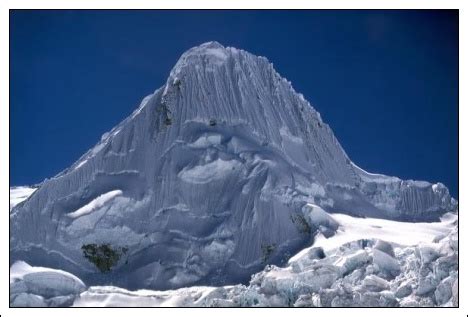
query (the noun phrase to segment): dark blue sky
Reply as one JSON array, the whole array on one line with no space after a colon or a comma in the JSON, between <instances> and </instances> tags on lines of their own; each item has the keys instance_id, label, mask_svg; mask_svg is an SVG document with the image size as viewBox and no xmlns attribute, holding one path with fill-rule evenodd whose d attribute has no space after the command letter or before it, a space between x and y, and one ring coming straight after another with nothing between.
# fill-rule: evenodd
<instances>
[{"instance_id":1,"label":"dark blue sky","mask_svg":"<svg viewBox=\"0 0 468 317\"><path fill-rule=\"evenodd\" d=\"M407 178L444 182L454 196L458 198L458 11L355 11L343 10L338 11L10 11L10 185L32 184L53 176L71 164L99 140L101 136L133 111L142 98L164 84L170 70L182 53L193 46L212 40L268 57L280 74L290 80L297 91L303 93L330 125L351 159L365 170Z\"/></svg>"}]
</instances>

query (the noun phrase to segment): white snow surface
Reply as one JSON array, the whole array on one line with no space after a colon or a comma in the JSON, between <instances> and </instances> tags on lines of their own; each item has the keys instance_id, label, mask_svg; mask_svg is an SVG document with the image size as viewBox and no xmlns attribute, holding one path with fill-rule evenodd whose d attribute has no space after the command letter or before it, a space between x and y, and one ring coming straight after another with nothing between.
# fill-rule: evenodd
<instances>
[{"instance_id":1,"label":"white snow surface","mask_svg":"<svg viewBox=\"0 0 468 317\"><path fill-rule=\"evenodd\" d=\"M67 216L71 218L77 218L83 216L92 212L100 208L106 204L108 202L118 196L122 195L122 191L120 190L115 190L102 194L77 210L70 213Z\"/></svg>"},{"instance_id":2,"label":"white snow surface","mask_svg":"<svg viewBox=\"0 0 468 317\"><path fill-rule=\"evenodd\" d=\"M24 186L20 186L16 187L10 187L10 211L11 211L13 207L25 200L37 190L37 188L35 188Z\"/></svg>"},{"instance_id":3,"label":"white snow surface","mask_svg":"<svg viewBox=\"0 0 468 317\"><path fill-rule=\"evenodd\" d=\"M43 267L33 267L22 261L16 261L10 268L10 304L14 307L35 307L58 306L68 306L73 302L74 298L86 289L85 284L77 277L67 272Z\"/></svg>"},{"instance_id":4,"label":"white snow surface","mask_svg":"<svg viewBox=\"0 0 468 317\"><path fill-rule=\"evenodd\" d=\"M208 183L218 178L223 178L227 174L231 172L237 168L240 168L241 164L234 160L226 160L218 159L214 161L203 165L198 165L192 168L187 168L183 170L179 173L179 177L186 182L191 183L196 183L201 184Z\"/></svg>"},{"instance_id":5,"label":"white snow surface","mask_svg":"<svg viewBox=\"0 0 468 317\"><path fill-rule=\"evenodd\" d=\"M215 287L195 287L180 289L172 291L157 291L145 290L131 291L111 286L103 286L101 287L92 287L78 297L73 304L73 307L170 307L193 306L199 303L202 303L206 296L216 289Z\"/></svg>"},{"instance_id":6,"label":"white snow surface","mask_svg":"<svg viewBox=\"0 0 468 317\"><path fill-rule=\"evenodd\" d=\"M82 166L87 163L88 160L86 159L82 161L77 164L75 168L76 169L80 168ZM103 138L109 137L107 136L103 136Z\"/></svg>"},{"instance_id":7,"label":"white snow surface","mask_svg":"<svg viewBox=\"0 0 468 317\"><path fill-rule=\"evenodd\" d=\"M281 77L266 58L213 42L208 42L187 51L179 59L161 88L143 99L137 110L106 134L69 168L52 178L43 181L30 197L12 208L10 215L10 258L12 262L20 260L35 266L47 266L73 273L88 285L101 284L103 277L98 268L83 255L83 244L107 245L114 250L129 250L111 265L112 274L105 275L108 284L125 289L153 289L162 290L201 285L233 285L248 281L251 275L263 269L266 264L285 265L290 257L307 246L315 238L336 236L336 244L341 243L343 227L352 237L361 227L377 234L370 223L357 223L340 215L331 222L328 213L335 212L349 216L412 222L437 222L444 213L455 210L457 204L445 186L368 173L354 165L320 115L287 80ZM379 234L388 236L393 227L388 223L377 223L385 229ZM329 283L335 273L323 269L327 277L317 283ZM38 302L38 297L22 295L25 301ZM426 291L433 284L427 283L419 292ZM335 222L343 222L341 229Z\"/></svg>"},{"instance_id":8,"label":"white snow surface","mask_svg":"<svg viewBox=\"0 0 468 317\"><path fill-rule=\"evenodd\" d=\"M333 214L331 217L339 223L339 228L334 236L327 239L322 235L318 236L314 244L317 247L322 247L325 251L332 250L346 243L365 238L368 239L382 240L403 246L413 246L422 243L431 243L436 236L443 235L447 235L454 227L453 222L459 218L450 212L441 218L442 222L424 222L420 223L402 222L382 219L368 218L358 218L343 214Z\"/></svg>"},{"instance_id":9,"label":"white snow surface","mask_svg":"<svg viewBox=\"0 0 468 317\"><path fill-rule=\"evenodd\" d=\"M73 281L73 283L82 287L85 287L84 283L78 278L72 274L64 271L49 268L41 267L33 267L22 261L16 261L10 268L10 283L13 283L19 280L23 280L26 277L32 274L41 273L49 273L57 275L61 275L68 278Z\"/></svg>"},{"instance_id":10,"label":"white snow surface","mask_svg":"<svg viewBox=\"0 0 468 317\"><path fill-rule=\"evenodd\" d=\"M383 223L381 219L363 219L335 214L329 215L313 206L321 213L320 220L328 216L339 223L341 232L327 240L334 241L325 248L322 240L318 239L309 247L295 255L285 267L267 265L263 271L253 275L248 285L234 285L218 287L200 286L163 291L143 290L132 291L113 286L93 286L83 291L83 284L76 277L72 278L80 285L81 293L67 297L66 305L77 307L154 307L231 306L236 307L245 306L348 307L381 307L452 306L458 303L457 287L458 279L458 230L456 214L446 214L440 223L413 223L412 229L420 233L415 235L402 229L407 223L397 222ZM32 307L45 306L54 306L65 302L47 299L34 290L14 295L14 303ZM38 268L33 268L23 262L17 262L10 269L10 288L19 289L16 285L12 287L12 281L18 281L31 272L59 272L56 274L67 274L61 271ZM371 223L376 226L372 234L368 235L368 227ZM406 239L394 238L403 235ZM346 239L341 238L349 234ZM359 226L362 230L356 230Z\"/></svg>"}]
</instances>

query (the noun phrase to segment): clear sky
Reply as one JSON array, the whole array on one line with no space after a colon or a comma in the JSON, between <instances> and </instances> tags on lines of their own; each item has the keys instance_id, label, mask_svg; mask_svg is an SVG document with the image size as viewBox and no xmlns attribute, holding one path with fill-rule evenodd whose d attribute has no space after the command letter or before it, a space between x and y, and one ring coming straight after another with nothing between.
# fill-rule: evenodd
<instances>
[{"instance_id":1,"label":"clear sky","mask_svg":"<svg viewBox=\"0 0 468 317\"><path fill-rule=\"evenodd\" d=\"M366 170L410 179L444 182L448 186L453 196L458 197L458 11L423 11L329 11L312 11L10 11L10 185L34 184L53 176L70 165L99 140L101 135L129 115L138 105L141 99L163 85L171 69L183 51L207 41L215 40L226 46L234 46L268 58L282 76L290 80L297 91L302 93L321 114L353 161Z\"/></svg>"}]
</instances>

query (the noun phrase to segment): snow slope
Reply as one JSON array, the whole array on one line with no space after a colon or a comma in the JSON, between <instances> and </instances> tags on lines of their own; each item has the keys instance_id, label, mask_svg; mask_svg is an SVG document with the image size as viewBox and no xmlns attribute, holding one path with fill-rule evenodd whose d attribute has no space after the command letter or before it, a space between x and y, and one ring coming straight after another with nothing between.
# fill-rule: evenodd
<instances>
[{"instance_id":1,"label":"snow slope","mask_svg":"<svg viewBox=\"0 0 468 317\"><path fill-rule=\"evenodd\" d=\"M89 285L113 285L129 289L171 289L195 285L222 285L247 282L252 274L262 269L266 263L285 264L291 255L310 244L316 233L331 237L338 228L322 213L310 216L310 203L328 212L338 212L349 215L409 221L437 221L441 215L454 209L457 204L444 185L402 180L397 178L367 173L352 163L319 113L278 74L268 60L238 49L223 46L216 42L209 42L193 48L184 53L171 71L166 83L151 95L144 98L136 111L110 131L104 134L98 143L69 168L54 177L43 182L30 198L13 208L10 217L11 231L10 246L11 264L20 259L32 265L60 269L73 273ZM103 273L84 253L84 246L95 248L104 246L117 254L108 273Z\"/></svg>"},{"instance_id":2,"label":"snow slope","mask_svg":"<svg viewBox=\"0 0 468 317\"><path fill-rule=\"evenodd\" d=\"M366 239L383 240L398 245L407 246L416 245L420 243L431 243L435 237L442 236L446 236L454 227L453 222L459 220L456 215L450 213L441 218L440 222L417 223L393 221L389 220L370 218L357 218L343 214L333 214L333 218L340 224L336 234L329 238L327 238L322 235L317 236L314 243L314 247L322 247L325 251L335 249L344 244L361 239ZM303 252L308 252L305 248Z\"/></svg>"},{"instance_id":3,"label":"snow slope","mask_svg":"<svg viewBox=\"0 0 468 317\"><path fill-rule=\"evenodd\" d=\"M335 214L330 216L340 225L339 233L334 237L317 239L314 244L295 255L285 267L268 266L262 271L254 275L247 286L235 285L216 288L210 287L196 287L180 289L173 291L130 291L109 286L92 287L78 297L73 306L223 306L285 306L308 307L389 307L456 306L458 287L458 265L457 214L448 214L437 223L408 223L371 218L355 218L345 215ZM427 251L432 252L432 256L428 262ZM401 230L410 224L412 230Z\"/></svg>"},{"instance_id":4,"label":"snow slope","mask_svg":"<svg viewBox=\"0 0 468 317\"><path fill-rule=\"evenodd\" d=\"M24 186L20 186L16 187L11 187L10 190L10 211L17 205L25 200L37 190L37 188L35 188Z\"/></svg>"},{"instance_id":5,"label":"snow slope","mask_svg":"<svg viewBox=\"0 0 468 317\"><path fill-rule=\"evenodd\" d=\"M324 219L331 220L339 225L338 234L327 238L322 236L310 246L292 257L284 267L267 265L263 271L253 275L247 286L238 284L229 286L215 287L201 286L164 291L143 290L131 291L113 286L92 286L79 294L75 293L67 304L79 307L118 307L231 306L305 306L309 307L392 306L396 307L439 306L457 306L458 298L458 214L446 214L438 223L411 223L411 230L403 230L409 223L370 218L355 218L340 214L329 215L319 207L314 206L312 212ZM16 263L12 266L10 283L25 272L40 271L45 269L34 269L23 263ZM54 306L58 302L49 300L20 302L25 294L13 303L32 306L43 305ZM38 292L30 291L29 298L36 298ZM21 268L27 266L26 271Z\"/></svg>"}]
</instances>

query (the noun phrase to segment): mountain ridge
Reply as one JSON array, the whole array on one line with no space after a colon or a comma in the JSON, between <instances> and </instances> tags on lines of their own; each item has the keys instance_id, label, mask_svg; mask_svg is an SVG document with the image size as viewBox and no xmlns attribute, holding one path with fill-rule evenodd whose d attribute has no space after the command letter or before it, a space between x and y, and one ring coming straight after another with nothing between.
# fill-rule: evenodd
<instances>
[{"instance_id":1,"label":"mountain ridge","mask_svg":"<svg viewBox=\"0 0 468 317\"><path fill-rule=\"evenodd\" d=\"M43 183L28 199L14 207L10 215L12 234L10 238L11 262L21 258L31 264L66 269L84 280L100 284L110 282L128 288L148 288L165 289L203 283L217 285L245 280L267 263L285 263L289 255L312 241L316 232L333 235L334 228L315 223L309 216L308 203L314 203L330 212L339 211L354 215L403 220L438 220L442 214L455 208L456 203L444 185L402 180L394 177L367 173L352 163L327 124L322 121L320 114L277 73L267 59L233 48L227 48L216 42L208 42L185 52L171 71L166 84L144 99L134 112L109 132L104 134L100 141L69 168ZM91 244L107 244L130 249L109 274L100 274L82 254L82 246ZM68 216L86 206L87 212L76 217ZM111 197L102 204L102 196Z\"/></svg>"}]
</instances>

